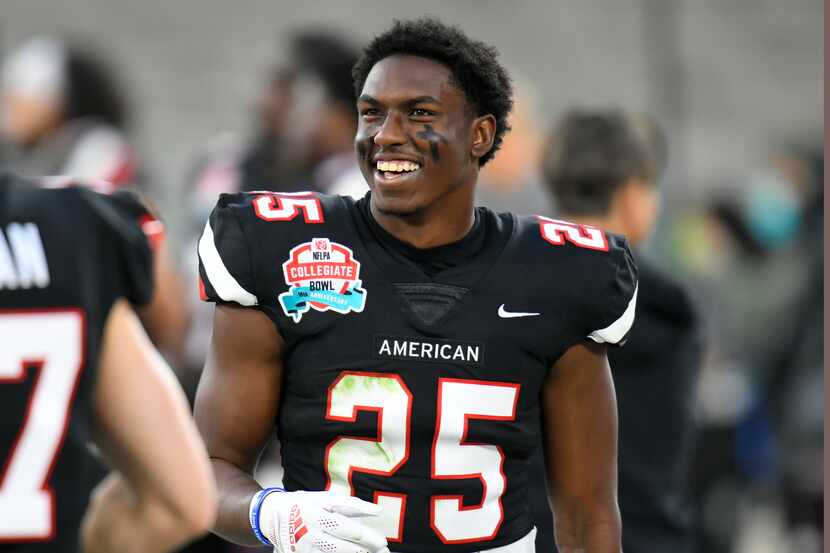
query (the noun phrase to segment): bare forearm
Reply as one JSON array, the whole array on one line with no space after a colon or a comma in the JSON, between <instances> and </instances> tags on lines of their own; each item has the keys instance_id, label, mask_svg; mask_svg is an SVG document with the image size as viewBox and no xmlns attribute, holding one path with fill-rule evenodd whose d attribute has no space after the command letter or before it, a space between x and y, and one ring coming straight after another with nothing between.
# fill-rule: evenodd
<instances>
[{"instance_id":1,"label":"bare forearm","mask_svg":"<svg viewBox=\"0 0 830 553\"><path fill-rule=\"evenodd\" d=\"M204 439L218 488L218 515L213 531L227 540L243 545L260 545L250 526L249 517L250 501L261 488L252 476L257 459L273 433L273 421L277 420L282 376L282 340L270 319L261 311L218 305L214 315L213 340L197 392L194 412L197 425Z\"/></svg>"},{"instance_id":2,"label":"bare forearm","mask_svg":"<svg viewBox=\"0 0 830 553\"><path fill-rule=\"evenodd\" d=\"M560 553L621 553L621 524L618 510L615 505L604 509L589 516L581 515L579 511L572 511L566 514L558 510L555 519L555 527L557 547Z\"/></svg>"},{"instance_id":3,"label":"bare forearm","mask_svg":"<svg viewBox=\"0 0 830 553\"><path fill-rule=\"evenodd\" d=\"M124 479L116 473L109 476L97 487L82 526L83 552L88 553L161 553L171 551L207 531L207 527L196 527L184 517L172 512L168 506L152 497L139 498L132 492Z\"/></svg>"},{"instance_id":4,"label":"bare forearm","mask_svg":"<svg viewBox=\"0 0 830 553\"><path fill-rule=\"evenodd\" d=\"M604 347L594 344L584 343L573 346L558 360L546 382L542 394L545 452L555 516L557 544L561 553L621 553L621 525L617 497L617 411L613 382Z\"/></svg>"},{"instance_id":5,"label":"bare forearm","mask_svg":"<svg viewBox=\"0 0 830 553\"><path fill-rule=\"evenodd\" d=\"M219 494L218 515L213 531L225 539L241 545L261 545L250 528L249 509L251 499L261 488L251 475L232 464L221 459L212 458L211 462L217 482Z\"/></svg>"}]
</instances>

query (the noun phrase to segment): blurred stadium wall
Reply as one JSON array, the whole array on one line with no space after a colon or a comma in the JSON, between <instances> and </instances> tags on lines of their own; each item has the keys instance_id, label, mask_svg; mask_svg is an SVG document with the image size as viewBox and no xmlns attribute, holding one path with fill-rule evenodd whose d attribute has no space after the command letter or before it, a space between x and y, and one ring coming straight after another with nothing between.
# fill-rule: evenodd
<instances>
[{"instance_id":1,"label":"blurred stadium wall","mask_svg":"<svg viewBox=\"0 0 830 553\"><path fill-rule=\"evenodd\" d=\"M131 2L107 0L4 0L0 12L0 47L5 52L33 34L76 35L90 39L119 68L135 109L136 138L155 182L173 201L196 151L221 131L242 132L248 127L251 106L269 63L279 56L286 30L317 23L340 29L362 41L386 27L392 18L432 14L461 25L473 35L496 44L510 67L538 87L543 129L555 115L569 105L615 104L652 113L664 123L670 133L673 150L669 202L704 193L715 176L722 183L725 175L744 175L755 165L770 139L805 129L821 130L823 118L822 4L820 0L572 0L566 1L424 0L417 2L347 2L259 0L236 2L193 0Z\"/></svg>"}]
</instances>

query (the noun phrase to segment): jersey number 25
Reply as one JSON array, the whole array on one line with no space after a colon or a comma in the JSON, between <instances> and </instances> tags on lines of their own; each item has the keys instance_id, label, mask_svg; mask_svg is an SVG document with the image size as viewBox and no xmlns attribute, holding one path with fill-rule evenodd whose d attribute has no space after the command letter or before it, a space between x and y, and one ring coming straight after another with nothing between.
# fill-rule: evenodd
<instances>
[{"instance_id":1,"label":"jersey number 25","mask_svg":"<svg viewBox=\"0 0 830 553\"><path fill-rule=\"evenodd\" d=\"M507 484L503 468L504 454L500 446L469 442L467 438L469 420L515 421L520 384L446 378L438 378L437 422L431 452L431 478L441 480L480 479L484 493L479 505L464 506L462 495L432 496L430 503L430 525L442 543L453 544L492 540L497 534L504 517L501 498ZM328 490L354 495L351 481L352 471L392 477L409 459L412 394L399 375L388 373L366 373L346 371L329 388L326 419L335 421L356 422L358 411L375 411L378 415L378 439L340 436L327 446L325 461ZM407 494L375 492L374 501L383 507L383 514L376 525L392 543L402 541Z\"/></svg>"}]
</instances>

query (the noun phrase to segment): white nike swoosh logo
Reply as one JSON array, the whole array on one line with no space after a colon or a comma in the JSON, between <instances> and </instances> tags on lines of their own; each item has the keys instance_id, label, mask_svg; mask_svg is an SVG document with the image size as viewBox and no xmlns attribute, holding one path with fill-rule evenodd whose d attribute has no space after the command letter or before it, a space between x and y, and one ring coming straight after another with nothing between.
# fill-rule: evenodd
<instances>
[{"instance_id":1,"label":"white nike swoosh logo","mask_svg":"<svg viewBox=\"0 0 830 553\"><path fill-rule=\"evenodd\" d=\"M512 318L525 317L538 316L542 313L520 312L510 312L506 310L503 303L498 310L498 316L502 318Z\"/></svg>"}]
</instances>

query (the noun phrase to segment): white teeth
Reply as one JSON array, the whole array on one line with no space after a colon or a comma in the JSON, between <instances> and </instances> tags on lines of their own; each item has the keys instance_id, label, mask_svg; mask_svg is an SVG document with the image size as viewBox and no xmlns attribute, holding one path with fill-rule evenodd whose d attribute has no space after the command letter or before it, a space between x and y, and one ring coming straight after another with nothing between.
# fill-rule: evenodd
<instances>
[{"instance_id":1,"label":"white teeth","mask_svg":"<svg viewBox=\"0 0 830 553\"><path fill-rule=\"evenodd\" d=\"M377 161L377 170L385 172L411 172L419 169L420 165L416 163L408 161Z\"/></svg>"}]
</instances>

